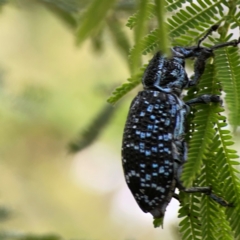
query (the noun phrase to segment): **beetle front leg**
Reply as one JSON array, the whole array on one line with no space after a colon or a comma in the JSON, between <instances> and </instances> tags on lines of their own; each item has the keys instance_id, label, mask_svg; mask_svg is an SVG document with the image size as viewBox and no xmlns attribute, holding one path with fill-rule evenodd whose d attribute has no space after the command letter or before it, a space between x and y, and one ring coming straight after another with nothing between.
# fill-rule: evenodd
<instances>
[{"instance_id":1,"label":"beetle front leg","mask_svg":"<svg viewBox=\"0 0 240 240\"><path fill-rule=\"evenodd\" d=\"M202 76L204 72L207 59L212 56L212 52L209 52L205 50L203 50L203 51L197 58L194 64L194 76L193 76L191 81L189 81L188 86L189 87L195 86L197 85L199 81L201 76Z\"/></svg>"},{"instance_id":2,"label":"beetle front leg","mask_svg":"<svg viewBox=\"0 0 240 240\"><path fill-rule=\"evenodd\" d=\"M203 95L202 95L193 99L190 100L185 103L188 105L192 105L196 104L201 103L207 104L211 102L220 103L222 106L222 99L217 95L205 94Z\"/></svg>"}]
</instances>

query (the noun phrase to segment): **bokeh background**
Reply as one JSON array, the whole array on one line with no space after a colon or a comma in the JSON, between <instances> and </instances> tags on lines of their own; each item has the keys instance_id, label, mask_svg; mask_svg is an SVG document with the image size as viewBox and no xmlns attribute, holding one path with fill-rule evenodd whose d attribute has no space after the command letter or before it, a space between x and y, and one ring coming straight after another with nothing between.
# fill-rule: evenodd
<instances>
[{"instance_id":1,"label":"bokeh background","mask_svg":"<svg viewBox=\"0 0 240 240\"><path fill-rule=\"evenodd\" d=\"M101 111L107 105L106 100L113 88L122 83L129 77L128 68L122 55L113 44L107 31L104 35L104 49L100 52L96 52L93 48L90 40L84 42L81 46L77 46L74 31L43 5L32 1L13 1L2 6L0 14L0 146L0 210L8 216L0 225L0 231L15 235L30 234L42 236L46 234L53 234L66 239L114 239L118 240L151 239L174 239L177 234L177 213L178 203L173 200L165 220L164 230L153 228L151 215L141 212L130 193L124 181L122 170L120 153L122 133L129 105L132 98L137 90L131 93L115 106L116 110L112 120L93 144L78 153L69 153L68 144L77 137Z\"/></svg>"}]
</instances>

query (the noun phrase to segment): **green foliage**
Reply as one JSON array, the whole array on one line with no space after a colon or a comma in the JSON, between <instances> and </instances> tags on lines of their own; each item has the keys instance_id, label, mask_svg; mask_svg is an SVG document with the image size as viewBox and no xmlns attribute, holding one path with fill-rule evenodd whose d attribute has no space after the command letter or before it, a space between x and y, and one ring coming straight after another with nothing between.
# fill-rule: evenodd
<instances>
[{"instance_id":1,"label":"green foliage","mask_svg":"<svg viewBox=\"0 0 240 240\"><path fill-rule=\"evenodd\" d=\"M147 31L147 27L146 20L147 20L149 16L148 7L148 1L144 0L140 0L139 3L139 12L138 17L136 20L136 24L134 30L134 38L135 42L134 51L132 51L130 57L129 55L130 63L130 67L132 76L134 76L137 72L141 65L141 46L138 42L137 40L142 38L146 33Z\"/></svg>"},{"instance_id":2,"label":"green foliage","mask_svg":"<svg viewBox=\"0 0 240 240\"><path fill-rule=\"evenodd\" d=\"M106 104L97 115L84 130L81 131L78 138L73 141L69 144L69 151L73 153L76 152L80 151L88 146L94 142L100 134L102 129L106 126L107 126L117 108L112 106L113 105Z\"/></svg>"},{"instance_id":3,"label":"green foliage","mask_svg":"<svg viewBox=\"0 0 240 240\"><path fill-rule=\"evenodd\" d=\"M94 0L90 5L81 19L81 23L79 28L77 32L77 42L80 43L84 40L90 35L92 31L98 28L98 27L104 19L108 11L113 5L115 2L115 0L100 0L102 1Z\"/></svg>"},{"instance_id":4,"label":"green foliage","mask_svg":"<svg viewBox=\"0 0 240 240\"><path fill-rule=\"evenodd\" d=\"M217 56L215 63L216 67L217 79L221 82L226 95L225 99L229 110L229 121L231 125L235 128L240 125L240 84L239 80L240 78L240 73L239 68L240 62L238 50L237 48L223 48L225 49L220 49L216 51L215 55ZM221 40L224 41L224 39Z\"/></svg>"},{"instance_id":5,"label":"green foliage","mask_svg":"<svg viewBox=\"0 0 240 240\"><path fill-rule=\"evenodd\" d=\"M138 85L139 85L140 81L141 78L147 66L146 64L145 66L141 68L137 74L131 78L127 79L128 82L123 84L119 87L115 89L112 95L112 96L109 97L107 101L112 104L116 103L117 101L127 93L133 89Z\"/></svg>"},{"instance_id":6,"label":"green foliage","mask_svg":"<svg viewBox=\"0 0 240 240\"><path fill-rule=\"evenodd\" d=\"M0 240L59 240L63 239L61 237L54 234L46 234L42 235L26 234L22 233L13 231L5 231L0 229ZM10 210L8 208L0 206L0 221L1 223L8 220L14 216L14 213Z\"/></svg>"},{"instance_id":7,"label":"green foliage","mask_svg":"<svg viewBox=\"0 0 240 240\"><path fill-rule=\"evenodd\" d=\"M126 25L128 27L131 29L133 29L137 24L137 20L138 20L140 15L140 11L137 11L136 13L129 17L129 18ZM154 17L155 13L155 5L151 3L147 3L145 7L146 15L146 19L150 20L151 19Z\"/></svg>"},{"instance_id":8,"label":"green foliage","mask_svg":"<svg viewBox=\"0 0 240 240\"><path fill-rule=\"evenodd\" d=\"M30 234L24 234L16 232L0 232L0 240L64 240L61 237L53 234L38 235Z\"/></svg>"},{"instance_id":9,"label":"green foliage","mask_svg":"<svg viewBox=\"0 0 240 240\"><path fill-rule=\"evenodd\" d=\"M230 131L225 129L226 125L226 117L219 114L225 110L216 104L210 104L206 105L199 105L194 107L194 118L190 126L189 137L189 149L188 160L184 166L184 171L182 175L182 179L185 186L189 186L193 183L197 186L211 186L214 193L218 194L230 203L233 203L234 207L229 207L225 210L206 196L194 196L197 200L193 202L189 201L185 204L185 199L183 205L179 212L179 216L184 218L180 224L180 230L183 234L183 239L197 239L197 232L192 232L194 223L198 220L198 229L198 234L201 239L234 239L233 236L237 239L240 233L239 225L235 222L240 216L239 202L240 184L235 165L239 165L239 162L235 161L238 157L235 150L229 148L233 143L231 139ZM206 69L197 88L189 91L187 98L191 98L195 96L208 93L215 94L220 94L219 89L220 87L218 78L216 78L217 73L217 69L213 64L209 64ZM193 213L189 210L195 206L196 203L199 210ZM190 208L186 211L186 205ZM189 214L195 216L189 218Z\"/></svg>"},{"instance_id":10,"label":"green foliage","mask_svg":"<svg viewBox=\"0 0 240 240\"><path fill-rule=\"evenodd\" d=\"M0 222L8 220L11 216L12 214L12 212L8 209L4 207L0 206Z\"/></svg>"},{"instance_id":11,"label":"green foliage","mask_svg":"<svg viewBox=\"0 0 240 240\"><path fill-rule=\"evenodd\" d=\"M156 218L158 219L154 219L153 224L155 228L160 227L160 225L163 229L163 223L164 219L162 218Z\"/></svg>"}]
</instances>

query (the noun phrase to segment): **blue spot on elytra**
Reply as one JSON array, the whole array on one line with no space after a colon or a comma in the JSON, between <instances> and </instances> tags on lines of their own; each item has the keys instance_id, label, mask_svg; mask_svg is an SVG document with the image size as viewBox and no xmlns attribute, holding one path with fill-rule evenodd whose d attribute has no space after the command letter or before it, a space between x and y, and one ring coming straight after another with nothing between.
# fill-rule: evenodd
<instances>
[{"instance_id":1,"label":"blue spot on elytra","mask_svg":"<svg viewBox=\"0 0 240 240\"><path fill-rule=\"evenodd\" d=\"M162 140L163 138L163 136L161 135L157 137L159 138L157 139Z\"/></svg>"},{"instance_id":2,"label":"blue spot on elytra","mask_svg":"<svg viewBox=\"0 0 240 240\"><path fill-rule=\"evenodd\" d=\"M148 137L150 137L152 134L149 132L147 132L146 135Z\"/></svg>"},{"instance_id":3,"label":"blue spot on elytra","mask_svg":"<svg viewBox=\"0 0 240 240\"><path fill-rule=\"evenodd\" d=\"M162 165L159 169L159 173L162 174L160 173L164 173L164 171L165 171L163 166Z\"/></svg>"},{"instance_id":4,"label":"blue spot on elytra","mask_svg":"<svg viewBox=\"0 0 240 240\"><path fill-rule=\"evenodd\" d=\"M150 156L151 155L151 151L147 150L146 149L145 154L146 156Z\"/></svg>"},{"instance_id":5,"label":"blue spot on elytra","mask_svg":"<svg viewBox=\"0 0 240 240\"><path fill-rule=\"evenodd\" d=\"M170 124L170 119L168 118L166 119L165 120L165 126L169 126Z\"/></svg>"},{"instance_id":6,"label":"blue spot on elytra","mask_svg":"<svg viewBox=\"0 0 240 240\"><path fill-rule=\"evenodd\" d=\"M146 180L151 180L151 175L150 174L146 174L145 177Z\"/></svg>"},{"instance_id":7,"label":"blue spot on elytra","mask_svg":"<svg viewBox=\"0 0 240 240\"><path fill-rule=\"evenodd\" d=\"M142 163L141 162L140 167L144 168L144 167L147 165Z\"/></svg>"},{"instance_id":8,"label":"blue spot on elytra","mask_svg":"<svg viewBox=\"0 0 240 240\"><path fill-rule=\"evenodd\" d=\"M138 117L137 119L136 117L134 120L135 123L138 123L139 121Z\"/></svg>"},{"instance_id":9,"label":"blue spot on elytra","mask_svg":"<svg viewBox=\"0 0 240 240\"><path fill-rule=\"evenodd\" d=\"M164 160L165 165L166 164L169 164L171 162L168 160Z\"/></svg>"},{"instance_id":10,"label":"blue spot on elytra","mask_svg":"<svg viewBox=\"0 0 240 240\"><path fill-rule=\"evenodd\" d=\"M147 108L148 113L149 112L152 112L153 109L153 105L149 105Z\"/></svg>"},{"instance_id":11,"label":"blue spot on elytra","mask_svg":"<svg viewBox=\"0 0 240 240\"><path fill-rule=\"evenodd\" d=\"M157 147L152 147L152 152L157 152Z\"/></svg>"},{"instance_id":12,"label":"blue spot on elytra","mask_svg":"<svg viewBox=\"0 0 240 240\"><path fill-rule=\"evenodd\" d=\"M154 163L152 165L153 168L157 168L158 166L158 164Z\"/></svg>"},{"instance_id":13,"label":"blue spot on elytra","mask_svg":"<svg viewBox=\"0 0 240 240\"><path fill-rule=\"evenodd\" d=\"M141 138L145 138L145 133L143 132L141 132L140 136Z\"/></svg>"},{"instance_id":14,"label":"blue spot on elytra","mask_svg":"<svg viewBox=\"0 0 240 240\"><path fill-rule=\"evenodd\" d=\"M140 142L139 145L141 149L145 148L145 143Z\"/></svg>"},{"instance_id":15,"label":"blue spot on elytra","mask_svg":"<svg viewBox=\"0 0 240 240\"><path fill-rule=\"evenodd\" d=\"M147 128L148 130L152 130L153 129L153 125L148 125Z\"/></svg>"}]
</instances>

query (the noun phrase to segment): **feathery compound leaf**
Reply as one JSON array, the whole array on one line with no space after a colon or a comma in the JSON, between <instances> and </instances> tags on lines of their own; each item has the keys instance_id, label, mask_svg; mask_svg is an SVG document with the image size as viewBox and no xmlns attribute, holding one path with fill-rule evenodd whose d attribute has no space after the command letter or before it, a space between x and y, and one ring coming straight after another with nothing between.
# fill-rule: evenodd
<instances>
[{"instance_id":1,"label":"feathery compound leaf","mask_svg":"<svg viewBox=\"0 0 240 240\"><path fill-rule=\"evenodd\" d=\"M202 36L206 33L206 29L208 29L213 25L217 24L222 21L223 15L222 17L223 7L222 9L223 2L220 0L215 2L205 1L206 2L199 1L195 4L190 4L192 5L179 10L179 11L167 19L168 26L169 32L169 36L174 39L173 45L182 45L187 46L191 45L195 42ZM146 54L154 50L158 45L159 38L158 37L158 33L159 29L153 29L151 33L145 36L139 43L142 54ZM167 2L169 2L167 8L170 6L181 6L187 1L176 1L170 5L171 0ZM130 50L130 56L133 55L136 50L136 45ZM221 14L215 14L219 12Z\"/></svg>"},{"instance_id":2,"label":"feathery compound leaf","mask_svg":"<svg viewBox=\"0 0 240 240\"><path fill-rule=\"evenodd\" d=\"M214 137L215 132L213 128L216 121L216 113L218 109L217 104L209 104L205 105L201 105L195 106L196 111L192 126L191 132L193 133L189 143L189 147L188 160L184 166L184 170L182 176L182 180L185 186L191 186L192 182L200 171L201 169L202 162L206 155L209 151L209 145ZM205 94L206 88L208 93L213 93L212 87L214 82L213 75L213 65L207 65L204 75L201 77L201 81L198 85L200 89L198 95Z\"/></svg>"},{"instance_id":3,"label":"feathery compound leaf","mask_svg":"<svg viewBox=\"0 0 240 240\"><path fill-rule=\"evenodd\" d=\"M218 239L232 239L231 229L228 222L226 218L224 209L215 202L205 195L201 199L201 215L202 235L202 239L213 239L211 240ZM221 186L218 177L218 173L216 167L216 163L215 154L213 150L215 143L213 140L212 145L209 147L211 150L203 161L203 166L199 180L199 186L212 186L212 190L215 194L219 194L219 196L226 196L221 190Z\"/></svg>"},{"instance_id":4,"label":"feathery compound leaf","mask_svg":"<svg viewBox=\"0 0 240 240\"><path fill-rule=\"evenodd\" d=\"M140 48L142 52L144 55L151 52L158 46L158 42L157 33L158 29L154 29L151 33L147 35L139 42ZM136 53L133 53L136 51L136 47L134 46L130 51L130 56Z\"/></svg>"},{"instance_id":5,"label":"feathery compound leaf","mask_svg":"<svg viewBox=\"0 0 240 240\"><path fill-rule=\"evenodd\" d=\"M221 144L216 153L216 157L218 176L218 181L222 183L221 190L225 197L229 202L233 203L234 207L226 209L226 216L234 233L236 239L239 239L240 235L240 227L239 223L240 219L240 186L239 175L235 168L236 161L232 161L232 159L235 159L237 155L235 150L229 149L228 144L228 139L232 137L228 134L231 132L226 132L225 128L224 124L221 124L222 120L224 122L227 120L221 116L220 121L216 124L217 135ZM226 139L227 136L227 141Z\"/></svg>"},{"instance_id":6,"label":"feathery compound leaf","mask_svg":"<svg viewBox=\"0 0 240 240\"><path fill-rule=\"evenodd\" d=\"M158 23L159 28L157 32L158 36L157 37L159 42L158 45L158 49L161 53L166 55L167 57L170 56L170 52L168 43L169 43L168 35L167 30L167 26L165 22L165 0L155 0L156 8L156 16Z\"/></svg>"},{"instance_id":7,"label":"feathery compound leaf","mask_svg":"<svg viewBox=\"0 0 240 240\"><path fill-rule=\"evenodd\" d=\"M222 19L222 14L223 10L222 6L224 2L220 0L218 1L211 1L213 2L208 1L202 2L204 1L199 1L195 4L193 3L189 6L184 9L182 9L175 14L168 18L167 21L169 25L168 27L170 31L169 33L171 37L175 38L175 42L182 42L180 43L187 46L192 44L199 36L200 32L204 33L206 29L209 29L213 25L218 24Z\"/></svg>"},{"instance_id":8,"label":"feathery compound leaf","mask_svg":"<svg viewBox=\"0 0 240 240\"><path fill-rule=\"evenodd\" d=\"M238 165L240 164L233 159L237 159L236 151L229 149L229 145L232 145L231 137L228 130L222 128L226 128L226 118L218 114L218 112L222 112L223 109L212 104L212 106L208 106L209 115L205 120L203 118L206 106L202 106L203 111L200 111L200 106L196 107L195 117L193 123L190 144L188 159L184 166L184 170L182 177L184 184L189 184L191 183L189 179L194 179L199 171L201 165L201 174L198 181L198 186L212 186L213 192L218 194L228 201L234 204L234 208L228 207L225 212L218 206L211 202L211 200L204 197L201 202L201 213L202 239L233 239L232 235L234 234L236 238L240 237L240 228L239 224L240 216L240 182L236 174L235 164ZM211 76L218 71L213 68L213 65L208 65L199 85L198 95L206 93L216 94L219 87ZM205 130L212 125L209 134L206 134ZM208 146L202 143L203 138L208 144ZM202 161L198 158L198 154L202 156ZM196 170L193 168L200 167ZM220 226L224 226L224 228L220 228ZM217 232L214 231L217 227Z\"/></svg>"},{"instance_id":9,"label":"feathery compound leaf","mask_svg":"<svg viewBox=\"0 0 240 240\"><path fill-rule=\"evenodd\" d=\"M140 0L139 3L139 14L137 20L137 25L134 29L134 32L135 50L129 57L131 72L132 75L135 75L138 69L141 65L141 46L139 43L140 41L147 31L147 26L146 21L148 16L147 7L148 1L146 0Z\"/></svg>"},{"instance_id":10,"label":"feathery compound leaf","mask_svg":"<svg viewBox=\"0 0 240 240\"><path fill-rule=\"evenodd\" d=\"M183 4L188 3L192 3L192 0L176 0L174 1L170 0L165 1L167 2L167 3L166 7L169 12L180 9L183 5Z\"/></svg>"},{"instance_id":11,"label":"feathery compound leaf","mask_svg":"<svg viewBox=\"0 0 240 240\"><path fill-rule=\"evenodd\" d=\"M240 63L240 58L238 52L238 48L234 48L233 47L229 48L222 48L216 51L215 58L216 70L218 80L222 83L223 88L226 93L226 98L225 98L229 112L229 121L231 125L236 128L236 127L240 125L240 73L239 69Z\"/></svg>"},{"instance_id":12,"label":"feathery compound leaf","mask_svg":"<svg viewBox=\"0 0 240 240\"><path fill-rule=\"evenodd\" d=\"M92 144L98 137L108 124L112 118L117 108L112 106L113 105L105 104L100 110L100 111L90 123L89 125L84 128L85 129L81 131L77 137L77 138L70 142L68 146L69 150L71 153L75 153L82 150Z\"/></svg>"},{"instance_id":13,"label":"feathery compound leaf","mask_svg":"<svg viewBox=\"0 0 240 240\"><path fill-rule=\"evenodd\" d=\"M108 11L113 5L115 2L115 0L104 0L98 1L100 0L94 0L88 8L85 13L83 17L84 18L81 18L80 26L77 32L77 42L79 43L83 42L102 21L105 18Z\"/></svg>"},{"instance_id":14,"label":"feathery compound leaf","mask_svg":"<svg viewBox=\"0 0 240 240\"><path fill-rule=\"evenodd\" d=\"M136 26L140 13L138 10L136 13L129 17L129 18L126 25L127 26L131 29L132 29ZM146 6L146 18L149 20L153 18L155 14L155 5L151 3L148 3Z\"/></svg>"},{"instance_id":15,"label":"feathery compound leaf","mask_svg":"<svg viewBox=\"0 0 240 240\"><path fill-rule=\"evenodd\" d=\"M72 13L77 12L81 9L82 6L83 8L84 3L79 2L81 1L75 0L67 0L69 1L61 0L41 0L39 1L49 3L55 5L60 8L66 12ZM0 3L1 5L1 2L5 2L4 1L0 1Z\"/></svg>"},{"instance_id":16,"label":"feathery compound leaf","mask_svg":"<svg viewBox=\"0 0 240 240\"><path fill-rule=\"evenodd\" d=\"M139 72L134 76L131 78L127 79L128 82L127 83L123 83L121 86L116 88L112 94L107 100L107 102L112 103L110 104L115 104L119 99L127 93L129 92L139 84L142 78L142 76L147 66L146 64L145 66L141 68Z\"/></svg>"},{"instance_id":17,"label":"feathery compound leaf","mask_svg":"<svg viewBox=\"0 0 240 240\"><path fill-rule=\"evenodd\" d=\"M118 48L122 50L121 52L126 56L124 57L128 57L130 46L130 44L128 38L122 28L122 26L120 22L115 16L112 16L107 19L107 23L110 30L110 32L112 36L112 38Z\"/></svg>"},{"instance_id":18,"label":"feathery compound leaf","mask_svg":"<svg viewBox=\"0 0 240 240\"><path fill-rule=\"evenodd\" d=\"M199 200L198 194L192 194L180 193L180 197L181 201L183 198L184 202L184 203L179 210L179 217L183 218L179 225L180 229L180 231L183 240L197 240L201 239L201 226L199 220L200 215Z\"/></svg>"}]
</instances>

